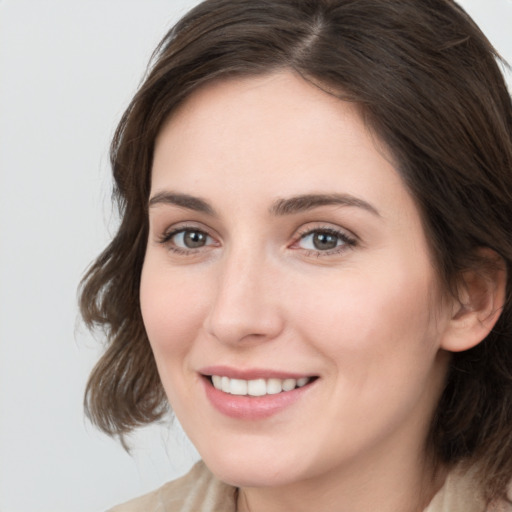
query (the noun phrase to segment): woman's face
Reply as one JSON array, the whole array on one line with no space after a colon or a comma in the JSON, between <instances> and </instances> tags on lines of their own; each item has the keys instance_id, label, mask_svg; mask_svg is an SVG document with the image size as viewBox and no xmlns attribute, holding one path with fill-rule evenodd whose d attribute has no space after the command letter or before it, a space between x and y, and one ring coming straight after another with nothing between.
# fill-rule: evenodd
<instances>
[{"instance_id":1,"label":"woman's face","mask_svg":"<svg viewBox=\"0 0 512 512\"><path fill-rule=\"evenodd\" d=\"M280 485L402 462L406 456L420 457L446 372L446 354L440 348L452 312L439 287L418 210L384 149L366 128L353 105L337 99L288 72L261 77L226 81L208 85L190 97L163 128L156 143L149 210L150 231L141 280L141 305L144 322L165 391L176 415L208 466L223 480L241 486Z\"/></svg>"}]
</instances>

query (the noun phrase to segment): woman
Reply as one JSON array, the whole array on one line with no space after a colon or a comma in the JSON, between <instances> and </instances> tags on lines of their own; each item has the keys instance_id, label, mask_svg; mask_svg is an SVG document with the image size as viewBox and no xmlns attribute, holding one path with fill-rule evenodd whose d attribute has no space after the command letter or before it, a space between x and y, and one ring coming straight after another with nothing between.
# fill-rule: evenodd
<instances>
[{"instance_id":1,"label":"woman","mask_svg":"<svg viewBox=\"0 0 512 512\"><path fill-rule=\"evenodd\" d=\"M80 305L86 322L106 328L109 344L88 383L86 403L90 417L103 431L120 436L167 413L168 402L203 459L188 476L115 510L318 511L456 511L512 510L506 487L512 475L512 330L510 283L512 255L512 105L491 44L454 1L380 0L207 0L184 17L159 45L150 72L121 120L112 145L112 163L121 216L118 233L84 278Z\"/></svg>"}]
</instances>

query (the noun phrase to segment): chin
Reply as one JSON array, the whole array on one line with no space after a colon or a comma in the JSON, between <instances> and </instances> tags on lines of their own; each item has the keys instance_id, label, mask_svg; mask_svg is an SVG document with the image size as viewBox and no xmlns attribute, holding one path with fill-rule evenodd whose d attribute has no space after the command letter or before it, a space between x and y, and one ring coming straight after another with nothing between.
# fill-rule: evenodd
<instances>
[{"instance_id":1,"label":"chin","mask_svg":"<svg viewBox=\"0 0 512 512\"><path fill-rule=\"evenodd\" d=\"M215 476L220 480L230 485L237 487L275 487L284 486L300 480L301 471L296 462L289 462L283 459L278 452L266 457L256 456L251 457L249 454L243 454L239 453L224 454L220 457L215 455L203 457L205 463Z\"/></svg>"}]
</instances>

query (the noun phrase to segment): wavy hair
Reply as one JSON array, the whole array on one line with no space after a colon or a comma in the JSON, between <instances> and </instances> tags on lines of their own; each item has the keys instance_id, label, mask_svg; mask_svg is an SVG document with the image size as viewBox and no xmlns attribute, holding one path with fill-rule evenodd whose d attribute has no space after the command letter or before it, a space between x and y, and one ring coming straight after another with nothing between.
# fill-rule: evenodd
<instances>
[{"instance_id":1,"label":"wavy hair","mask_svg":"<svg viewBox=\"0 0 512 512\"><path fill-rule=\"evenodd\" d=\"M111 145L114 192L121 220L113 240L87 271L80 288L80 305L83 318L89 327L104 330L107 348L91 374L86 391L86 411L93 422L108 434L122 436L136 427L160 419L168 407L142 320L139 301L139 284L148 233L148 200L154 144L160 129L179 104L203 84L223 78L259 75L287 68L345 100L357 102L368 125L386 143L398 164L398 171L419 207L440 277L451 289L463 270L482 267L476 248L489 247L503 258L507 267L507 303L494 329L484 341L469 351L453 354L445 388L432 422L430 443L437 460L450 465L464 460L479 464L482 487L489 497L503 495L506 483L512 475L512 103L498 64L499 56L479 28L455 1L443 0L207 0L193 9L166 34L154 54L144 81L122 117Z\"/></svg>"}]
</instances>

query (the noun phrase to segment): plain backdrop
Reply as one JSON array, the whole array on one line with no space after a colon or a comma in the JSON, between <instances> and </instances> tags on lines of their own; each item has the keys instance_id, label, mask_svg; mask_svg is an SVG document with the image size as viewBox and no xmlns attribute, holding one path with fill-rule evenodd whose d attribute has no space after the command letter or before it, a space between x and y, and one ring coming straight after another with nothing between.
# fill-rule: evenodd
<instances>
[{"instance_id":1,"label":"plain backdrop","mask_svg":"<svg viewBox=\"0 0 512 512\"><path fill-rule=\"evenodd\" d=\"M164 424L144 430L131 438L133 451L130 457L117 442L97 432L85 421L82 408L84 384L102 346L81 327L77 317L76 288L84 269L105 245L116 226L110 203L111 183L107 149L116 124L136 89L152 51L163 34L196 0L0 0L0 512L96 512L150 490L185 472L198 457L178 427ZM463 0L462 4L470 12L505 58L512 62L512 0Z\"/></svg>"}]
</instances>

